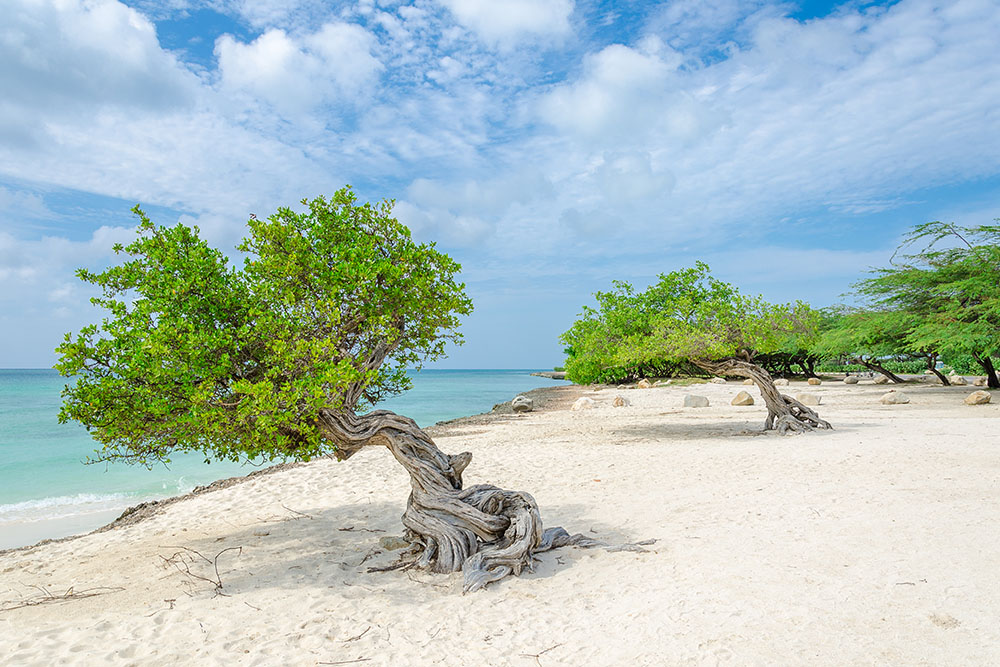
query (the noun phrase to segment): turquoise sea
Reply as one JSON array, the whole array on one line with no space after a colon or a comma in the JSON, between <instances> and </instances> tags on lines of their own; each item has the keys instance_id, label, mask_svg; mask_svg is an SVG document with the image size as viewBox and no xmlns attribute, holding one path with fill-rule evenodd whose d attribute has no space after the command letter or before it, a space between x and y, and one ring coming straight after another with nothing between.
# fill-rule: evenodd
<instances>
[{"instance_id":1,"label":"turquoise sea","mask_svg":"<svg viewBox=\"0 0 1000 667\"><path fill-rule=\"evenodd\" d=\"M94 529L116 517L126 507L150 499L181 494L218 479L249 473L254 466L225 463L205 464L201 455L177 456L169 467L158 466L151 469L123 464L82 464L98 446L81 425L57 423L61 391L66 381L53 370L0 370L0 549L26 545L45 538L54 538ZM440 421L488 411L495 405L529 389L566 383L529 375L532 370L425 370L413 374L413 389L378 406L412 417L423 427Z\"/></svg>"}]
</instances>

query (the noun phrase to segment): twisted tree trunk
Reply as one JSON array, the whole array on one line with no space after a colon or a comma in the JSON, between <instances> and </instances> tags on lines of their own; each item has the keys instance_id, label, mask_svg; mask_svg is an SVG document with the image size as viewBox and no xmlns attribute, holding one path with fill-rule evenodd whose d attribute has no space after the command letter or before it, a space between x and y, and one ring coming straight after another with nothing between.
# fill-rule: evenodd
<instances>
[{"instance_id":1,"label":"twisted tree trunk","mask_svg":"<svg viewBox=\"0 0 1000 667\"><path fill-rule=\"evenodd\" d=\"M986 374L987 380L987 386L990 388L1000 388L1000 379L997 375L996 370L989 355L985 355L981 356L973 354L973 359L982 367Z\"/></svg>"},{"instance_id":2,"label":"twisted tree trunk","mask_svg":"<svg viewBox=\"0 0 1000 667\"><path fill-rule=\"evenodd\" d=\"M473 591L510 574L519 575L524 568L531 568L534 554L564 545L597 546L601 543L579 534L571 536L560 527L544 530L536 502L529 493L504 490L491 485L479 485L463 488L462 473L472 460L469 452L449 456L440 451L430 437L411 419L383 410L360 415L342 411L323 410L318 420L325 436L337 445L337 458L347 459L365 446L378 445L386 446L410 475L412 489L402 518L411 546L412 565L442 573L464 571L464 591Z\"/></svg>"},{"instance_id":3,"label":"twisted tree trunk","mask_svg":"<svg viewBox=\"0 0 1000 667\"><path fill-rule=\"evenodd\" d=\"M854 360L871 370L886 376L891 381L894 383L903 383L904 380L876 362L866 359L863 357L858 357Z\"/></svg>"},{"instance_id":4,"label":"twisted tree trunk","mask_svg":"<svg viewBox=\"0 0 1000 667\"><path fill-rule=\"evenodd\" d=\"M943 386L950 386L950 381L945 375L938 370L936 364L938 355L935 353L926 356L927 365L927 369L931 371L939 380Z\"/></svg>"},{"instance_id":5,"label":"twisted tree trunk","mask_svg":"<svg viewBox=\"0 0 1000 667\"><path fill-rule=\"evenodd\" d=\"M793 398L780 393L768 372L759 366L750 362L733 358L719 360L698 360L693 362L700 368L716 375L745 377L752 379L759 389L768 411L764 426L765 430L776 430L781 434L810 431L816 428L831 429L831 425L819 417L817 413Z\"/></svg>"}]
</instances>

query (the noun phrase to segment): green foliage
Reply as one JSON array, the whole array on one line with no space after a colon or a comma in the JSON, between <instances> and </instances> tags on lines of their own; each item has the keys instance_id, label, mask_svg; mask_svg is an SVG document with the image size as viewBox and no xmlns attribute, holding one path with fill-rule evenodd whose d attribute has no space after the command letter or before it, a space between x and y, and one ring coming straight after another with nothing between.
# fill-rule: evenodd
<instances>
[{"instance_id":1,"label":"green foliage","mask_svg":"<svg viewBox=\"0 0 1000 667\"><path fill-rule=\"evenodd\" d=\"M877 270L874 276L857 284L858 293L868 297L874 309L895 313L907 321L904 345L913 352L932 350L948 360L966 357L982 360L1000 354L1000 226L991 225L964 227L938 222L931 222L916 227L905 239L891 267Z\"/></svg>"},{"instance_id":2,"label":"green foliage","mask_svg":"<svg viewBox=\"0 0 1000 667\"><path fill-rule=\"evenodd\" d=\"M838 308L824 311L820 332L812 347L815 354L825 359L839 359L843 360L905 358L922 355L906 338L917 324L917 318L904 311L896 310L870 310L850 308Z\"/></svg>"},{"instance_id":3,"label":"green foliage","mask_svg":"<svg viewBox=\"0 0 1000 667\"><path fill-rule=\"evenodd\" d=\"M690 367L690 361L696 359L718 359L734 356L749 357L801 345L807 340L816 315L803 303L780 306L767 303L762 298L741 295L735 287L711 276L708 266L700 262L693 267L660 275L658 282L639 293L629 283L614 281L612 291L595 293L597 308L585 307L580 317L560 339L567 347L567 377L577 383L616 382L641 376L665 376Z\"/></svg>"},{"instance_id":4,"label":"green foliage","mask_svg":"<svg viewBox=\"0 0 1000 667\"><path fill-rule=\"evenodd\" d=\"M455 276L461 267L430 244L414 243L407 228L391 217L392 202L358 204L352 191L346 187L331 197L301 202L309 208L300 214L284 207L264 221L251 216L248 233L239 248L246 256L241 269L231 268L225 256L199 238L197 228L155 226L137 206L138 238L127 246L113 248L125 261L98 274L82 268L76 275L102 291L92 302L108 311L108 317L63 340L56 369L77 381L66 387L60 421L79 420L103 446L98 460L120 459L148 464L167 459L174 450L197 450L209 458L236 460L248 457L307 459L333 450L315 425L320 409L362 410L410 386L404 370L444 355L446 341L461 342L457 316L471 312L471 303Z\"/></svg>"}]
</instances>

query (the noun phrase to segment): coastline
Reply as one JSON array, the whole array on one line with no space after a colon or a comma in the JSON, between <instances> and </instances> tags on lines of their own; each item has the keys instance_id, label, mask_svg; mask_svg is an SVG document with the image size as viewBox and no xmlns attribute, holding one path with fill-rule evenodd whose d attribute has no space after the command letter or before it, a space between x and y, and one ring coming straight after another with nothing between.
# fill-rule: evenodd
<instances>
[{"instance_id":1,"label":"coastline","mask_svg":"<svg viewBox=\"0 0 1000 667\"><path fill-rule=\"evenodd\" d=\"M106 523L92 530L83 529L76 533L54 538L43 538L23 546L0 549L0 557L13 552L28 550L41 545L71 541L89 535L101 533L131 525L150 518L174 503L250 481L256 477L268 475L308 464L310 462L286 462L255 469L246 474L224 478L205 485L197 486L189 492L141 502L121 510L108 510L98 513L108 519ZM491 411L442 421L424 429L434 438L472 425L485 426L508 418L513 412L508 401L495 405ZM563 407L574 401L579 392L571 392L567 394L565 390L579 389L578 385L561 385L533 389L521 394L531 398L540 409ZM80 520L77 516L72 518L51 520L48 524L63 527L80 526Z\"/></svg>"},{"instance_id":2,"label":"coastline","mask_svg":"<svg viewBox=\"0 0 1000 667\"><path fill-rule=\"evenodd\" d=\"M877 399L892 387L827 382L817 388L793 381L788 393L813 392L835 430L787 437L761 433L763 407L729 405L742 383L626 389L567 386L543 388L535 413L514 414L499 410L433 426L432 435L444 452L472 451L467 483L494 483L533 494L545 523L615 544L656 539L640 553L566 548L540 554L534 569L463 597L460 576L413 571L371 572L397 558L380 540L399 535L410 480L382 448L367 448L345 463L322 459L245 479L228 487L174 501L142 521L82 537L0 554L0 653L17 664L124 662L142 664L442 664L452 655L491 665L668 664L992 664L1000 661L1000 537L993 528L1000 519L1000 452L994 443L1000 405L964 406L971 387L904 386L907 405L881 405ZM707 409L682 408L688 392L710 398ZM593 409L570 411L576 395L593 398ZM612 407L618 394L630 400L629 407Z\"/></svg>"}]
</instances>

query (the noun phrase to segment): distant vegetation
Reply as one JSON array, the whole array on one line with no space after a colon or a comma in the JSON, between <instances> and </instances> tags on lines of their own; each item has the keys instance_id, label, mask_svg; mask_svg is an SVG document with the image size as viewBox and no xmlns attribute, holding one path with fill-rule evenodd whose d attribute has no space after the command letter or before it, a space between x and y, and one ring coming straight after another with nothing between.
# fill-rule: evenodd
<instances>
[{"instance_id":1,"label":"distant vegetation","mask_svg":"<svg viewBox=\"0 0 1000 667\"><path fill-rule=\"evenodd\" d=\"M878 372L898 382L900 374L932 371L947 385L947 371L985 375L991 388L1000 387L993 359L1000 356L1000 225L965 227L938 222L915 226L904 238L888 267L880 268L853 286L861 306L817 310L802 302L777 305L739 294L736 288L712 277L706 264L664 275L644 292L638 292L627 282L614 281L611 291L595 293L596 307L585 306L578 320L561 337L568 355L565 365L569 379L582 383L616 383L652 377L722 373L722 361L733 360L750 363L773 376L813 376L818 372Z\"/></svg>"},{"instance_id":2,"label":"distant vegetation","mask_svg":"<svg viewBox=\"0 0 1000 667\"><path fill-rule=\"evenodd\" d=\"M734 286L713 277L707 265L699 262L694 267L659 275L659 281L640 293L627 282L615 281L612 291L596 293L597 308L585 307L580 319L560 338L567 346L567 377L576 382L615 382L645 375L663 375L694 372L749 377L760 387L769 411L764 428L796 431L830 427L809 408L778 392L769 373L760 365L762 359L773 361L783 354L789 358L812 345L818 330L818 314L804 303L773 305L758 297L743 296Z\"/></svg>"}]
</instances>

